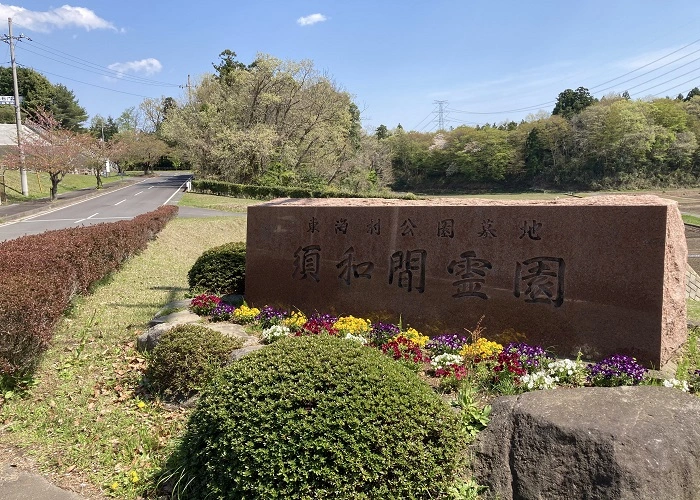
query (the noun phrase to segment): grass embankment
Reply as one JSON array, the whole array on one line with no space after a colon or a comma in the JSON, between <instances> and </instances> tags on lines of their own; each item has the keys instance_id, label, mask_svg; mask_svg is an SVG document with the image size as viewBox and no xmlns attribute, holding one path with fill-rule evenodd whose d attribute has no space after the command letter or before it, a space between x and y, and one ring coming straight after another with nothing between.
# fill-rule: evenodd
<instances>
[{"instance_id":1,"label":"grass embankment","mask_svg":"<svg viewBox=\"0 0 700 500\"><path fill-rule=\"evenodd\" d=\"M51 182L47 173L27 172L27 180L29 196L23 196L21 192L21 186L19 172L18 170L7 170L4 172L5 184L5 190L8 203L15 203L32 199L37 199L50 197ZM58 194L85 188L91 188L96 186L96 179L94 175L72 174L67 174L58 186ZM102 178L103 184L108 184L122 179L117 174ZM2 179L0 170L0 183Z\"/></svg>"},{"instance_id":2,"label":"grass embankment","mask_svg":"<svg viewBox=\"0 0 700 500\"><path fill-rule=\"evenodd\" d=\"M203 194L185 193L177 204L184 206L210 209L233 212L240 212L245 213L248 206L259 204L264 202L259 200L229 197Z\"/></svg>"},{"instance_id":3,"label":"grass embankment","mask_svg":"<svg viewBox=\"0 0 700 500\"><path fill-rule=\"evenodd\" d=\"M59 484L74 486L87 482L118 498L136 498L146 478L161 465L169 444L185 423L186 411L167 409L160 401L147 400L140 392L138 383L145 365L144 359L135 350L135 337L162 306L170 301L183 298L187 289L187 272L198 256L208 247L245 239L245 220L237 218L212 218L204 222L200 219L177 219L171 222L145 252L129 261L109 282L97 288L92 295L79 300L57 331L53 344L38 368L33 384L24 396L6 392L0 417L4 423L4 430L0 435L0 444L18 446L33 457L43 470L57 474Z\"/></svg>"}]
</instances>

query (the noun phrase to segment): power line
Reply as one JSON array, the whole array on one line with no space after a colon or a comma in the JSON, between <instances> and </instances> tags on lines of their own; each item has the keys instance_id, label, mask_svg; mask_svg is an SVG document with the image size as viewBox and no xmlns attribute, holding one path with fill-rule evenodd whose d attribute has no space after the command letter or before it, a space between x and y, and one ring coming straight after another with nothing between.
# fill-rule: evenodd
<instances>
[{"instance_id":1,"label":"power line","mask_svg":"<svg viewBox=\"0 0 700 500\"><path fill-rule=\"evenodd\" d=\"M557 100L551 100L546 102L524 107L511 109L492 111L482 111L460 110L452 108L448 108L448 112L478 115L490 115L514 113L529 111L534 111L556 104ZM698 39L666 54L650 62L607 81L589 88L595 89L629 75L656 63L673 55L699 42L700 39ZM700 49L698 49L635 77L595 92L597 94L616 87L620 84L635 80L681 60L700 51ZM669 74L696 61L700 60L700 57L671 70L625 90L638 87ZM693 72L694 70L678 76L661 84L668 83L683 76ZM644 91L651 90L659 85L648 88ZM669 89L670 90L684 84L679 84Z\"/></svg>"},{"instance_id":2,"label":"power line","mask_svg":"<svg viewBox=\"0 0 700 500\"><path fill-rule=\"evenodd\" d=\"M98 71L102 74L116 78L132 80L132 81L149 85L156 85L163 86L178 87L178 85L170 82L164 82L135 75L128 75L123 72L109 68L99 64L74 56L70 54L48 46L33 39L34 48L48 53L55 56L66 59L81 66L85 66L85 68L81 68L60 60L54 59L46 55L29 50L25 46L24 50L32 53L72 67L76 67L85 71L94 72Z\"/></svg>"},{"instance_id":3,"label":"power line","mask_svg":"<svg viewBox=\"0 0 700 500\"><path fill-rule=\"evenodd\" d=\"M632 70L624 74L612 79L595 86L591 87L591 90L602 86L631 74L651 65L672 55L690 46L700 42L700 38L674 51L659 58ZM697 50L688 54L690 55L698 51ZM680 58L681 59L688 56L687 55ZM625 83L624 81L619 83Z\"/></svg>"},{"instance_id":4,"label":"power line","mask_svg":"<svg viewBox=\"0 0 700 500\"><path fill-rule=\"evenodd\" d=\"M19 64L18 65L24 68L33 70L39 73L52 75L61 78L79 83L101 89L133 96L144 98L151 98L153 97L134 93L113 89L82 81L71 78L46 71L40 70L30 66Z\"/></svg>"},{"instance_id":5,"label":"power line","mask_svg":"<svg viewBox=\"0 0 700 500\"><path fill-rule=\"evenodd\" d=\"M31 50L24 47L22 52L28 52L64 65L102 76L144 85L167 87L179 87L175 84L165 83L161 83L127 75L122 72L100 68L97 70L86 68L53 58L48 56Z\"/></svg>"},{"instance_id":6,"label":"power line","mask_svg":"<svg viewBox=\"0 0 700 500\"><path fill-rule=\"evenodd\" d=\"M423 122L434 114L434 111L432 111L421 120L418 124L411 129L412 130L417 130L418 128Z\"/></svg>"}]
</instances>

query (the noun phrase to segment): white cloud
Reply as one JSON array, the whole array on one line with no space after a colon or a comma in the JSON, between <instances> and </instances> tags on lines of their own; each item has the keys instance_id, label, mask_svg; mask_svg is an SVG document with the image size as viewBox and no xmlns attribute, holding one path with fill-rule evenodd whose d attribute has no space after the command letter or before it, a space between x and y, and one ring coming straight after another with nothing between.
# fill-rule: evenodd
<instances>
[{"instance_id":1,"label":"white cloud","mask_svg":"<svg viewBox=\"0 0 700 500\"><path fill-rule=\"evenodd\" d=\"M23 28L34 31L47 33L55 29L62 29L70 27L83 28L88 31L95 29L107 29L118 31L116 27L108 21L97 16L94 11L83 7L75 7L68 5L46 11L34 11L18 6L4 4L0 3L0 18L10 18Z\"/></svg>"},{"instance_id":2,"label":"white cloud","mask_svg":"<svg viewBox=\"0 0 700 500\"><path fill-rule=\"evenodd\" d=\"M301 17L297 19L297 23L301 26L306 26L315 24L321 22L327 21L327 17L319 13L315 13L307 16Z\"/></svg>"},{"instance_id":3,"label":"white cloud","mask_svg":"<svg viewBox=\"0 0 700 500\"><path fill-rule=\"evenodd\" d=\"M162 65L156 58L148 58L137 61L123 62L117 62L109 65L108 68L119 73L117 75L119 79L128 73L133 73L137 74L140 73L149 76L159 72L162 70Z\"/></svg>"}]
</instances>

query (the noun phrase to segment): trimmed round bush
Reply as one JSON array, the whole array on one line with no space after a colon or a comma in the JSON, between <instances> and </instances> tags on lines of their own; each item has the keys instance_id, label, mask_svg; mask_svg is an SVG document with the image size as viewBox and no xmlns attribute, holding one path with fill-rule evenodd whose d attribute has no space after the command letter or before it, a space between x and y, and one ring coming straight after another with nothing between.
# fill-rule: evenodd
<instances>
[{"instance_id":1,"label":"trimmed round bush","mask_svg":"<svg viewBox=\"0 0 700 500\"><path fill-rule=\"evenodd\" d=\"M235 294L240 295L244 294L245 281L246 247L244 242L229 243L206 250L197 260L188 273L188 283L191 291L207 292L219 295Z\"/></svg>"},{"instance_id":2,"label":"trimmed round bush","mask_svg":"<svg viewBox=\"0 0 700 500\"><path fill-rule=\"evenodd\" d=\"M186 324L177 326L163 333L148 358L146 377L153 388L164 395L167 399L178 400L185 399L200 391L228 361L232 351L242 346L242 340L228 337L219 332L200 325Z\"/></svg>"},{"instance_id":3,"label":"trimmed round bush","mask_svg":"<svg viewBox=\"0 0 700 500\"><path fill-rule=\"evenodd\" d=\"M181 445L171 461L172 468L181 470L178 484L187 486L180 493L188 498L381 499L436 498L446 490L461 462L464 441L457 415L423 382L413 373L376 350L345 339L321 335L284 338L239 360L222 371L203 394L190 420Z\"/></svg>"}]
</instances>

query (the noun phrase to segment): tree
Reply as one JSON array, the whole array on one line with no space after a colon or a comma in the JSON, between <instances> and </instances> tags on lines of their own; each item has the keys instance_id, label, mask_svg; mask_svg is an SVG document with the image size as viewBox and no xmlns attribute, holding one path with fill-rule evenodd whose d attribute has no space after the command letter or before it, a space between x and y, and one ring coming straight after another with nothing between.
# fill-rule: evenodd
<instances>
[{"instance_id":1,"label":"tree","mask_svg":"<svg viewBox=\"0 0 700 500\"><path fill-rule=\"evenodd\" d=\"M320 185L335 180L344 161L357 152L361 130L359 112L347 93L340 91L330 79L316 71L310 61L283 61L260 53L253 64L243 67L237 64L224 64L225 80L213 75L204 77L191 94L191 101L171 110L161 128L163 138L177 145L184 158L198 174L234 182L257 182L271 169L292 172L295 177L307 179Z\"/></svg>"},{"instance_id":2,"label":"tree","mask_svg":"<svg viewBox=\"0 0 700 500\"><path fill-rule=\"evenodd\" d=\"M87 115L85 109L80 106L73 92L60 83L54 86L51 98L51 104L49 110L54 117L60 124L62 128L75 131L82 130L82 125L87 119Z\"/></svg>"},{"instance_id":3,"label":"tree","mask_svg":"<svg viewBox=\"0 0 700 500\"><path fill-rule=\"evenodd\" d=\"M377 140L381 140L386 138L390 136L388 129L385 125L381 124L376 128L375 132L375 136Z\"/></svg>"},{"instance_id":4,"label":"tree","mask_svg":"<svg viewBox=\"0 0 700 500\"><path fill-rule=\"evenodd\" d=\"M219 54L220 61L219 64L211 63L217 73L217 78L221 80L226 80L227 77L238 71L247 69L246 65L236 60L237 54L229 49L226 49Z\"/></svg>"},{"instance_id":5,"label":"tree","mask_svg":"<svg viewBox=\"0 0 700 500\"><path fill-rule=\"evenodd\" d=\"M96 138L91 133L81 134L82 146L82 152L85 160L83 165L91 169L96 179L96 185L97 189L101 189L103 185L102 178L102 172L108 157L108 142L102 141L101 137Z\"/></svg>"},{"instance_id":6,"label":"tree","mask_svg":"<svg viewBox=\"0 0 700 500\"><path fill-rule=\"evenodd\" d=\"M132 106L124 110L116 120L117 127L119 132L130 131L135 131L139 129L140 123L141 118L137 109Z\"/></svg>"},{"instance_id":7,"label":"tree","mask_svg":"<svg viewBox=\"0 0 700 500\"><path fill-rule=\"evenodd\" d=\"M157 99L146 98L139 106L140 113L143 118L143 129L147 132L159 132L162 124L166 118L169 110L175 108L177 105L175 101L172 97L162 97Z\"/></svg>"},{"instance_id":8,"label":"tree","mask_svg":"<svg viewBox=\"0 0 700 500\"><path fill-rule=\"evenodd\" d=\"M80 136L75 132L61 127L60 122L48 111L40 109L33 114L33 121L37 126L38 132L24 135L23 147L25 166L31 170L48 173L51 181L51 200L56 199L58 185L66 174L79 166L82 158L84 142ZM19 152L15 152L10 158L10 162L19 167L21 159Z\"/></svg>"},{"instance_id":9,"label":"tree","mask_svg":"<svg viewBox=\"0 0 700 500\"><path fill-rule=\"evenodd\" d=\"M700 94L700 88L696 87L695 87L689 91L687 95L683 100L686 102L690 101L694 96L699 96Z\"/></svg>"},{"instance_id":10,"label":"tree","mask_svg":"<svg viewBox=\"0 0 700 500\"><path fill-rule=\"evenodd\" d=\"M17 68L17 77L19 94L22 99L22 109L29 111L51 109L54 87L48 79L39 73L31 69L25 68ZM0 67L0 95L14 95L12 71L10 67ZM14 124L14 116L12 121Z\"/></svg>"},{"instance_id":11,"label":"tree","mask_svg":"<svg viewBox=\"0 0 700 500\"><path fill-rule=\"evenodd\" d=\"M145 174L152 173L155 166L169 151L168 145L154 134L148 133L141 131L127 130L120 133L114 138L110 147L110 153L111 157L118 161L128 162L134 165L141 165Z\"/></svg>"},{"instance_id":12,"label":"tree","mask_svg":"<svg viewBox=\"0 0 700 500\"><path fill-rule=\"evenodd\" d=\"M88 131L94 137L98 139L102 139L105 141L110 141L118 132L118 127L114 119L110 116L106 119L98 114L91 119Z\"/></svg>"},{"instance_id":13,"label":"tree","mask_svg":"<svg viewBox=\"0 0 700 500\"><path fill-rule=\"evenodd\" d=\"M567 89L559 94L554 108L552 112L553 115L560 115L568 119L579 113L584 109L597 101L585 87L578 87L575 91L571 89Z\"/></svg>"}]
</instances>

